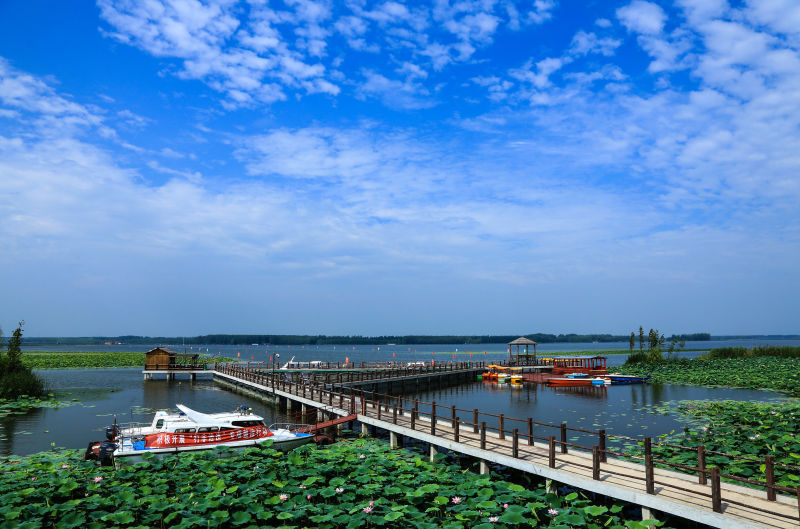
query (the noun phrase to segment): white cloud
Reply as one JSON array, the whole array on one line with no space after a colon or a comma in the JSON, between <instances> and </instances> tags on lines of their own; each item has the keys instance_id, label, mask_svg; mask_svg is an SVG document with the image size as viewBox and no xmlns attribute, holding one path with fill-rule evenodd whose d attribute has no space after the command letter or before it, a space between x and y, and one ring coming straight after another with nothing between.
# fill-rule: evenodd
<instances>
[{"instance_id":1,"label":"white cloud","mask_svg":"<svg viewBox=\"0 0 800 529\"><path fill-rule=\"evenodd\" d=\"M196 171L186 171L178 170L166 167L154 160L151 160L146 163L147 166L155 171L173 176L177 176L186 180L197 183L202 181L202 174Z\"/></svg>"},{"instance_id":2,"label":"white cloud","mask_svg":"<svg viewBox=\"0 0 800 529\"><path fill-rule=\"evenodd\" d=\"M434 106L438 103L429 97L427 91L422 87L414 82L413 77L403 81L390 79L374 71L364 70L364 81L359 87L359 93L364 97L375 97L379 99L389 108L412 110L428 108Z\"/></svg>"},{"instance_id":3,"label":"white cloud","mask_svg":"<svg viewBox=\"0 0 800 529\"><path fill-rule=\"evenodd\" d=\"M533 24L540 24L551 19L553 15L553 11L557 6L557 2L554 0L534 0L532 9L525 16L527 22Z\"/></svg>"},{"instance_id":4,"label":"white cloud","mask_svg":"<svg viewBox=\"0 0 800 529\"><path fill-rule=\"evenodd\" d=\"M785 35L790 38L794 46L800 45L800 4L792 0L748 0L746 14L753 17L756 21L767 26L772 30Z\"/></svg>"},{"instance_id":5,"label":"white cloud","mask_svg":"<svg viewBox=\"0 0 800 529\"><path fill-rule=\"evenodd\" d=\"M570 63L571 59L567 57L558 58L556 57L551 57L540 60L534 64L530 61L521 68L517 69L513 69L508 72L510 76L522 82L530 84L537 89L543 89L551 86L550 76L559 70L566 64Z\"/></svg>"},{"instance_id":6,"label":"white cloud","mask_svg":"<svg viewBox=\"0 0 800 529\"><path fill-rule=\"evenodd\" d=\"M621 44L621 40L610 38L599 38L596 34L583 31L579 31L573 37L570 50L570 54L583 55L591 53L595 53L606 56L610 56L614 55L615 51Z\"/></svg>"},{"instance_id":7,"label":"white cloud","mask_svg":"<svg viewBox=\"0 0 800 529\"><path fill-rule=\"evenodd\" d=\"M666 19L666 15L661 7L654 3L648 2L644 0L634 0L629 4L616 10L617 17L629 31L646 35L657 35L662 32Z\"/></svg>"},{"instance_id":8,"label":"white cloud","mask_svg":"<svg viewBox=\"0 0 800 529\"><path fill-rule=\"evenodd\" d=\"M0 57L0 103L10 110L16 109L36 114L39 124L49 122L50 118L56 117L61 127L90 126L99 125L103 119L100 115L83 105L78 104L61 95L55 93L53 89L40 79L15 69L4 58Z\"/></svg>"}]
</instances>

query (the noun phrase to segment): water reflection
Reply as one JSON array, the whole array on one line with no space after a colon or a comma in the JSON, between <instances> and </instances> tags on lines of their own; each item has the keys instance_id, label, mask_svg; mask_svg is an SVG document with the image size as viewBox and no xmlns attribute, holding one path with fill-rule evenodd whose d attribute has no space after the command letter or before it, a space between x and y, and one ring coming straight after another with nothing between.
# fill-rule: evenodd
<instances>
[{"instance_id":1,"label":"water reflection","mask_svg":"<svg viewBox=\"0 0 800 529\"><path fill-rule=\"evenodd\" d=\"M249 406L269 423L286 420L273 405L241 393L235 393L210 380L157 380L143 381L140 369L86 370L40 371L48 386L56 391L60 400L79 399L80 403L59 409L39 409L25 415L10 416L0 420L0 455L25 454L51 449L51 442L60 447L84 448L89 441L102 438L104 429L117 416L120 422L151 420L155 409L173 409L178 402L200 411L214 412L231 410L242 404ZM439 406L455 405L462 420L471 421L474 407L483 412L526 420L529 416L539 422L558 425L564 420L569 426L591 430L606 429L610 433L636 437L653 436L682 429L683 425L672 417L653 413L652 407L667 401L706 399L768 400L781 397L772 392L659 384L598 387L557 388L527 383L520 387L478 381L423 391L403 394L403 405L408 407L414 398L427 402L436 401ZM589 444L594 440L585 434L571 433L569 440ZM554 435L546 427L537 427L536 436ZM449 415L450 411L439 408L439 414ZM494 425L492 417L480 419ZM524 423L515 423L520 429Z\"/></svg>"},{"instance_id":2,"label":"water reflection","mask_svg":"<svg viewBox=\"0 0 800 529\"><path fill-rule=\"evenodd\" d=\"M18 454L22 455L50 449L52 443L65 448L85 448L89 441L103 438L105 427L112 423L116 414L119 422L141 421L150 422L155 409L174 409L179 402L199 411L215 412L231 410L244 403L268 422L275 422L277 414L273 407L259 400L225 390L211 380L198 380L193 383L188 380L142 380L141 369L99 369L95 370L58 370L37 372L62 402L77 398L80 402L58 409L41 408L24 415L6 417L6 422L1 422L4 440L0 440L0 455Z\"/></svg>"},{"instance_id":3,"label":"water reflection","mask_svg":"<svg viewBox=\"0 0 800 529\"><path fill-rule=\"evenodd\" d=\"M667 401L680 400L769 400L782 398L773 392L722 388L708 388L663 384L566 387L555 387L526 383L521 389L502 384L480 381L453 388L446 388L409 394L406 398L427 402L436 401L440 415L449 415L449 411L440 407L454 403L458 409L456 413L463 420L472 421L472 409L477 408L486 413L526 420L530 417L537 421L557 426L565 422L571 427L595 431L605 429L608 433L636 437L655 436L684 428L682 423L675 418L655 412L655 408ZM580 442L589 441L587 434L571 433L571 440ZM497 426L497 418L482 416L489 426ZM552 430L545 435L546 427L541 427L538 436L558 435ZM420 405L421 410L429 411L429 405Z\"/></svg>"},{"instance_id":4,"label":"water reflection","mask_svg":"<svg viewBox=\"0 0 800 529\"><path fill-rule=\"evenodd\" d=\"M30 418L34 420L41 417L44 410L40 408L32 410L25 416L13 414L0 418L0 454L6 455L13 453L19 453L20 448L25 446L33 432L25 430L19 425L21 417Z\"/></svg>"}]
</instances>

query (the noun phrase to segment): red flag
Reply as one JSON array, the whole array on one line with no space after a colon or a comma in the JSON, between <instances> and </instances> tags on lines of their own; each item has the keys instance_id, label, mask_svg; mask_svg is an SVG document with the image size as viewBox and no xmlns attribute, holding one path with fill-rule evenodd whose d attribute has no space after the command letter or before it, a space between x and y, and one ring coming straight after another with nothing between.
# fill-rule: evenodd
<instances>
[{"instance_id":1,"label":"red flag","mask_svg":"<svg viewBox=\"0 0 800 529\"><path fill-rule=\"evenodd\" d=\"M396 357L396 353L393 353L393 357Z\"/></svg>"},{"instance_id":2,"label":"red flag","mask_svg":"<svg viewBox=\"0 0 800 529\"><path fill-rule=\"evenodd\" d=\"M454 352L453 357L454 360L456 358L456 354Z\"/></svg>"},{"instance_id":3,"label":"red flag","mask_svg":"<svg viewBox=\"0 0 800 529\"><path fill-rule=\"evenodd\" d=\"M273 356L271 354L270 356L270 362L274 361L273 360Z\"/></svg>"},{"instance_id":4,"label":"red flag","mask_svg":"<svg viewBox=\"0 0 800 529\"><path fill-rule=\"evenodd\" d=\"M254 355L251 355L251 359L254 359Z\"/></svg>"},{"instance_id":5,"label":"red flag","mask_svg":"<svg viewBox=\"0 0 800 529\"><path fill-rule=\"evenodd\" d=\"M472 358L473 354L471 352L470 354L470 358Z\"/></svg>"},{"instance_id":6,"label":"red flag","mask_svg":"<svg viewBox=\"0 0 800 529\"><path fill-rule=\"evenodd\" d=\"M237 358L241 357L240 356L240 352L237 352Z\"/></svg>"}]
</instances>

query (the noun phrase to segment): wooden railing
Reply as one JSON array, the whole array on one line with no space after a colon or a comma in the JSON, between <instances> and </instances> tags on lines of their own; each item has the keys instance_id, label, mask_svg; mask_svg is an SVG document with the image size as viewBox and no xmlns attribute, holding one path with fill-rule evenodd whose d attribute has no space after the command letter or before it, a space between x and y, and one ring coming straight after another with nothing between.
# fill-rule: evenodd
<instances>
[{"instance_id":1,"label":"wooden railing","mask_svg":"<svg viewBox=\"0 0 800 529\"><path fill-rule=\"evenodd\" d=\"M144 368L145 371L154 370L168 370L172 371L189 370L207 370L208 368L207 363L197 364L172 364L166 363L164 364L146 364Z\"/></svg>"},{"instance_id":2,"label":"wooden railing","mask_svg":"<svg viewBox=\"0 0 800 529\"><path fill-rule=\"evenodd\" d=\"M219 372L317 402L329 409L337 408L351 414L359 414L460 443L473 440L483 450L508 451L510 441L510 455L514 458L523 458L527 455L547 456L549 467L556 468L560 457L574 450L592 455L590 464L584 464L568 461L569 465L591 469L593 479L600 480L601 463L608 463L608 455L642 465L638 475L613 471L608 464L601 470L607 474L617 474L643 481L647 494L655 494L655 485L709 498L713 512L722 512L722 493L721 480L745 484L764 491L769 502L776 501L778 491L797 496L798 516L785 516L772 510L738 502L728 497L724 498L726 502L746 506L757 511L800 521L800 487L779 486L775 480L775 470L798 471L800 466L776 462L774 456L759 458L707 450L703 445L695 448L661 442L650 437L641 439L608 433L604 430L591 430L569 427L565 421L560 424L543 423L530 418L522 419L484 412L477 409L470 410L370 391L339 385L327 385L288 380L282 374L250 369L236 365L217 365ZM758 480L721 472L719 468L705 464L709 454L764 465L766 479ZM676 470L696 477L698 484L711 486L707 493L656 480L655 467ZM654 458L653 445L696 453L696 465L687 465ZM628 449L641 445L641 453L614 451L607 444L613 440L629 441ZM588 445L568 441L570 431L597 439L594 444ZM545 453L534 444L539 440L546 446Z\"/></svg>"},{"instance_id":3,"label":"wooden railing","mask_svg":"<svg viewBox=\"0 0 800 529\"><path fill-rule=\"evenodd\" d=\"M426 369L447 370L477 368L484 368L491 364L507 366L508 361L473 361L433 360L428 362L418 361L350 362L327 362L323 361L307 362L294 362L300 366L289 365L288 370L364 370L387 369ZM278 370L285 371L282 366L287 364L280 362L258 362L250 361L239 364L251 369L264 370Z\"/></svg>"}]
</instances>

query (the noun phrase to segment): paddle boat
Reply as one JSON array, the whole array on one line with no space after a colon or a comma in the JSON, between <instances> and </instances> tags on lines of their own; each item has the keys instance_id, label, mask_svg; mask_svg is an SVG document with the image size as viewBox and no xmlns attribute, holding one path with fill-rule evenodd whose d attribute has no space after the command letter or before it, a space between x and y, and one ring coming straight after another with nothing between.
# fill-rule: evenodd
<instances>
[{"instance_id":1,"label":"paddle boat","mask_svg":"<svg viewBox=\"0 0 800 529\"><path fill-rule=\"evenodd\" d=\"M106 429L107 441L91 443L86 452L86 459L98 459L104 465L112 464L117 467L140 461L145 453L149 453L158 457L178 453L210 450L217 447L226 447L237 449L263 445L271 441L274 448L285 452L314 440L314 433L311 426L303 425L273 424L267 428L262 417L252 413L252 409L242 406L231 412L207 414L196 411L178 403L179 414L157 411L150 425L127 425L123 427L114 426Z\"/></svg>"},{"instance_id":2,"label":"paddle boat","mask_svg":"<svg viewBox=\"0 0 800 529\"><path fill-rule=\"evenodd\" d=\"M509 383L513 385L518 386L523 384L522 368L517 367L509 368L509 375L508 379Z\"/></svg>"},{"instance_id":3,"label":"paddle boat","mask_svg":"<svg viewBox=\"0 0 800 529\"><path fill-rule=\"evenodd\" d=\"M503 366L492 364L487 366L487 371L481 374L480 378L485 381L498 381L498 376Z\"/></svg>"}]
</instances>

